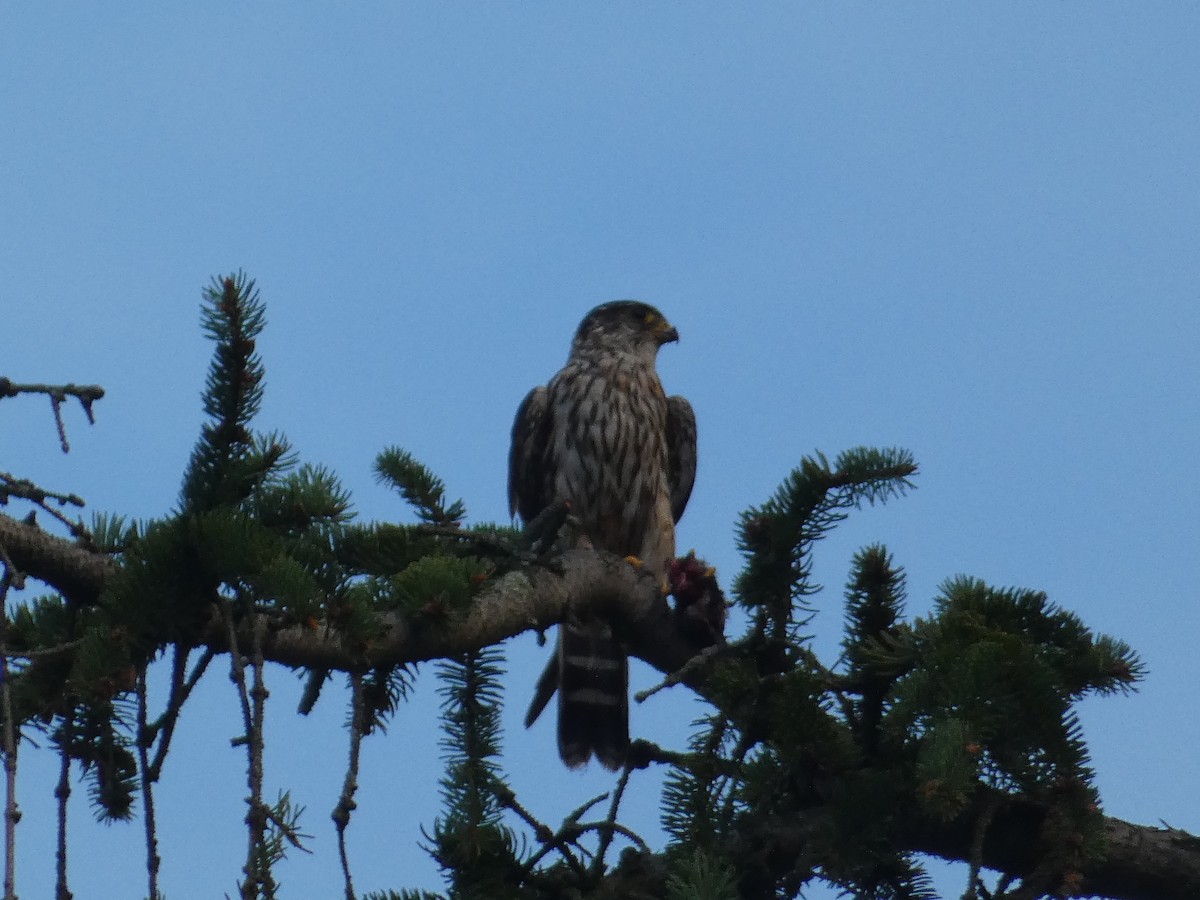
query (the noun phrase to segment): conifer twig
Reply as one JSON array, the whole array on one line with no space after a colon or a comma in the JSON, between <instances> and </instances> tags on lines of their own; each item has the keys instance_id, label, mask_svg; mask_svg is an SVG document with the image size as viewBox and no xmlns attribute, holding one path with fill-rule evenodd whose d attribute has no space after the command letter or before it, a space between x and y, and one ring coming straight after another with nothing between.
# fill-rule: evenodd
<instances>
[{"instance_id":1,"label":"conifer twig","mask_svg":"<svg viewBox=\"0 0 1200 900\"><path fill-rule=\"evenodd\" d=\"M346 900L355 900L345 838L345 833L352 812L356 807L354 797L358 784L357 780L365 711L363 701L363 681L361 673L352 673L350 677L352 689L351 702L350 737L349 759L341 795L332 815L337 829L339 854L344 878Z\"/></svg>"},{"instance_id":2,"label":"conifer twig","mask_svg":"<svg viewBox=\"0 0 1200 900\"><path fill-rule=\"evenodd\" d=\"M456 526L449 526L430 524L418 524L415 529L418 533L435 537L442 537L454 540L473 543L482 549L491 553L504 556L512 556L516 553L511 545L488 535L475 532Z\"/></svg>"}]
</instances>

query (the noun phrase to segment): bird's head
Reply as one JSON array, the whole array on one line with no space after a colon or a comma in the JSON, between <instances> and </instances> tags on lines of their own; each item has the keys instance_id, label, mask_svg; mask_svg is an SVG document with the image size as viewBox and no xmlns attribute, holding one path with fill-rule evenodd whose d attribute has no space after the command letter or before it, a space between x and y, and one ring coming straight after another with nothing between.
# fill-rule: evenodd
<instances>
[{"instance_id":1,"label":"bird's head","mask_svg":"<svg viewBox=\"0 0 1200 900\"><path fill-rule=\"evenodd\" d=\"M659 347L668 342L679 341L678 332L655 307L639 301L619 300L597 306L585 316L578 328L573 341L573 351L597 351L634 353L652 361Z\"/></svg>"}]
</instances>

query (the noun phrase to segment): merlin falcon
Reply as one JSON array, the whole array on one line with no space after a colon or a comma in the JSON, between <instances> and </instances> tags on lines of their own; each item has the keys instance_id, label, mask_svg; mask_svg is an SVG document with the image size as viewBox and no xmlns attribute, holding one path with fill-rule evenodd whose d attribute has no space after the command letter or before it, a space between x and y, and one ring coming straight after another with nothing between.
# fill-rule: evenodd
<instances>
[{"instance_id":1,"label":"merlin falcon","mask_svg":"<svg viewBox=\"0 0 1200 900\"><path fill-rule=\"evenodd\" d=\"M644 303L624 300L601 304L586 315L577 329L566 364L543 386L532 389L520 405L513 425L509 464L509 511L528 523L549 506L566 502L570 518L562 532L571 546L601 550L640 560L645 569L665 581L668 566L675 555L675 526L691 494L696 470L696 425L692 407L683 397L666 396L654 365L661 345L679 340L677 331L656 308ZM611 771L624 765L629 744L628 707L628 656L605 622L571 620L561 625L556 650L539 682L525 721L528 728L558 691L558 745L561 758L571 768L582 766L593 756Z\"/></svg>"}]
</instances>

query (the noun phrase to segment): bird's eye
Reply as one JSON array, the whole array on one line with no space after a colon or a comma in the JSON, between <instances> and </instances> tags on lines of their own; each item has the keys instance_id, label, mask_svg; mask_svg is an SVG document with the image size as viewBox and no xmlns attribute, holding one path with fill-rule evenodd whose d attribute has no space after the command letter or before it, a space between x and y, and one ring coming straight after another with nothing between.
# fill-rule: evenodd
<instances>
[{"instance_id":1,"label":"bird's eye","mask_svg":"<svg viewBox=\"0 0 1200 900\"><path fill-rule=\"evenodd\" d=\"M656 313L652 311L646 311L642 317L642 320L645 325L651 327L657 325L660 320L660 316Z\"/></svg>"}]
</instances>

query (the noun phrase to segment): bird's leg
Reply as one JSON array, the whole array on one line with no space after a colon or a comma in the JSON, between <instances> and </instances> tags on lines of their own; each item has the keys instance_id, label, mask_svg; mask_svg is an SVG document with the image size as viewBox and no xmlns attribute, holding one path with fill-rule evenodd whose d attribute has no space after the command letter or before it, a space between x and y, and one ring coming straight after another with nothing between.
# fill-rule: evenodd
<instances>
[{"instance_id":1,"label":"bird's leg","mask_svg":"<svg viewBox=\"0 0 1200 900\"><path fill-rule=\"evenodd\" d=\"M522 550L516 554L523 565L539 565L561 576L564 570L554 557L558 551L572 544L569 540L563 541L564 532L570 534L578 529L577 520L570 514L571 504L565 500L550 504L525 526L522 537Z\"/></svg>"},{"instance_id":2,"label":"bird's leg","mask_svg":"<svg viewBox=\"0 0 1200 900\"><path fill-rule=\"evenodd\" d=\"M544 556L553 551L563 528L569 524L571 505L568 501L562 500L548 505L526 525L524 535L529 548L535 555Z\"/></svg>"}]
</instances>

